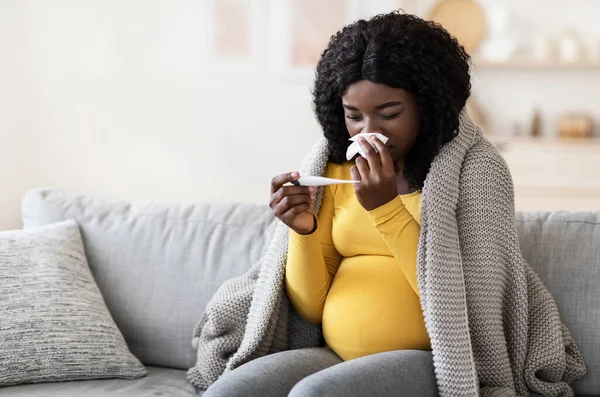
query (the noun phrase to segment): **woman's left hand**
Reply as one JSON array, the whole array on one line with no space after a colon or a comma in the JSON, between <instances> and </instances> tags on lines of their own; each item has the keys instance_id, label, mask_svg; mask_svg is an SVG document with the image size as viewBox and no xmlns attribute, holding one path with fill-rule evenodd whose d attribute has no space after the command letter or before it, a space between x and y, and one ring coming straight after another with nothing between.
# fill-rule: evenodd
<instances>
[{"instance_id":1,"label":"woman's left hand","mask_svg":"<svg viewBox=\"0 0 600 397\"><path fill-rule=\"evenodd\" d=\"M368 158L366 159L360 156L356 159L356 165L351 168L351 175L353 180L358 180L361 182L354 185L355 193L360 204L368 211L375 209L387 203L395 198L398 194L394 162L388 149L380 140L375 137L371 140L377 149L377 152L371 144L361 137L358 142Z\"/></svg>"}]
</instances>

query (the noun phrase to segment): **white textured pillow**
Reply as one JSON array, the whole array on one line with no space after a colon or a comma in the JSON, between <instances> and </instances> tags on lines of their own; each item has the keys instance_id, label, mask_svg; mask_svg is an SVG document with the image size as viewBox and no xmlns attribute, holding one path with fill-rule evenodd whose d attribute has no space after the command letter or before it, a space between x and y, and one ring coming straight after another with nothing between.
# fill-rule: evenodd
<instances>
[{"instance_id":1,"label":"white textured pillow","mask_svg":"<svg viewBox=\"0 0 600 397\"><path fill-rule=\"evenodd\" d=\"M112 319L88 266L78 225L72 220L51 225L24 230L0 232L0 386L29 383L107 378L137 378L146 375L146 370L136 357L131 354L121 333Z\"/></svg>"}]
</instances>

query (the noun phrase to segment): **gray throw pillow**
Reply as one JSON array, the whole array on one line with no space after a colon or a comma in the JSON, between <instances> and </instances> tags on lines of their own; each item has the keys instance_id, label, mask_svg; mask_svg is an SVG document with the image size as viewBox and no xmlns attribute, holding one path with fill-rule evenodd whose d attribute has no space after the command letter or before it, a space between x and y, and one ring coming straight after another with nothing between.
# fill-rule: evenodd
<instances>
[{"instance_id":1,"label":"gray throw pillow","mask_svg":"<svg viewBox=\"0 0 600 397\"><path fill-rule=\"evenodd\" d=\"M112 319L88 266L78 225L73 220L25 230L0 232L0 386L30 383L107 378L138 378L146 375L147 371L137 358L131 354L121 333Z\"/></svg>"}]
</instances>

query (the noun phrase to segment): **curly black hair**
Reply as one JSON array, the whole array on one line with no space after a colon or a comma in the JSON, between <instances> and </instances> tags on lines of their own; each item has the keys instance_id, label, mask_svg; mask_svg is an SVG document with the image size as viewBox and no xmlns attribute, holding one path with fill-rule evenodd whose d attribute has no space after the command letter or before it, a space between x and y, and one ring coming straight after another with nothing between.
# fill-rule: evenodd
<instances>
[{"instance_id":1,"label":"curly black hair","mask_svg":"<svg viewBox=\"0 0 600 397\"><path fill-rule=\"evenodd\" d=\"M360 20L345 27L333 36L317 64L313 100L315 113L327 139L330 152L329 161L340 164L345 161L345 153L349 143L349 134L345 126L342 96L349 85L364 80L406 90L417 97L421 120L421 129L415 145L406 156L403 173L411 188L421 189L432 162L442 146L452 140L458 132L459 115L470 95L471 87L469 69L470 57L456 39L438 24L396 11L391 13L376 16L369 20Z\"/></svg>"}]
</instances>

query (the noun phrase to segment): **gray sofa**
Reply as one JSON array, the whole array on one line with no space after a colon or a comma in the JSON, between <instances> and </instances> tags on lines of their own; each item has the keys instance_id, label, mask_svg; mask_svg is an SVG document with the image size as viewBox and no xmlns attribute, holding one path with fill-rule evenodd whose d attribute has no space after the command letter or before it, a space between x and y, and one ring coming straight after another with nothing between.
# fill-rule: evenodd
<instances>
[{"instance_id":1,"label":"gray sofa","mask_svg":"<svg viewBox=\"0 0 600 397\"><path fill-rule=\"evenodd\" d=\"M74 218L80 225L91 269L113 317L125 337L131 351L148 367L148 376L138 380L124 380L114 379L12 386L0 389L0 396L129 397L154 396L201 396L186 380L186 370L195 363L195 353L191 346L192 332L209 299L223 281L243 273L265 251L276 222L267 206L240 204L178 204L166 205L113 202L51 190L37 190L28 193L23 202L23 221L26 228ZM574 384L577 396L600 396L600 213L562 213L517 213L517 225L524 256L539 274L556 299L564 320L573 333L588 366L588 375Z\"/></svg>"}]
</instances>

